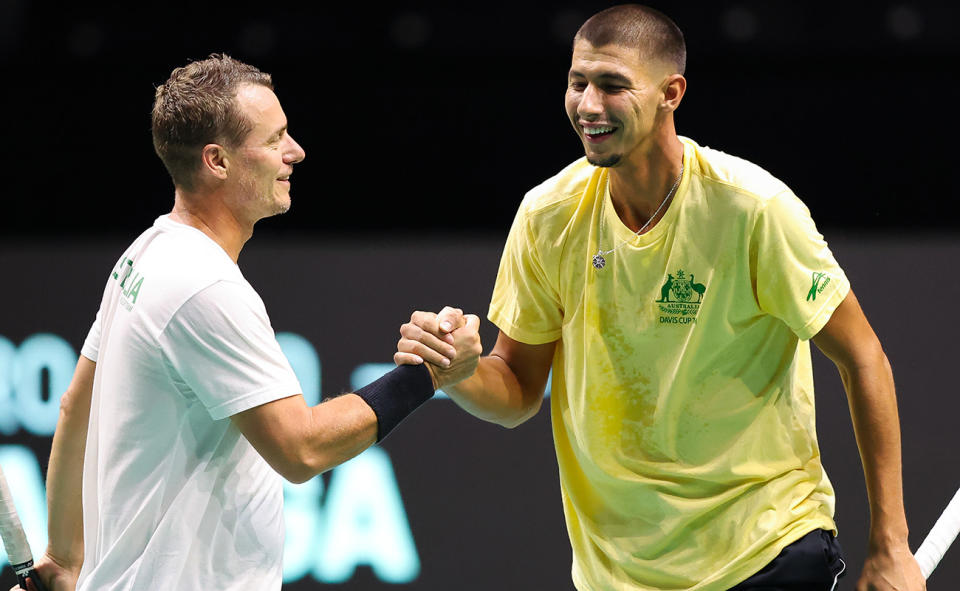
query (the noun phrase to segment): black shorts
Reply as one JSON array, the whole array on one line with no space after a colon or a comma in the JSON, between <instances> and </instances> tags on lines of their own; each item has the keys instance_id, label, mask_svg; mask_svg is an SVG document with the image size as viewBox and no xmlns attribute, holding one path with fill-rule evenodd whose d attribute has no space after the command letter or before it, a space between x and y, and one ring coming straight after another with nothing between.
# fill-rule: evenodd
<instances>
[{"instance_id":1,"label":"black shorts","mask_svg":"<svg viewBox=\"0 0 960 591\"><path fill-rule=\"evenodd\" d=\"M845 565L839 543L830 531L819 529L809 533L797 541L787 546L774 560L761 570L746 580L735 586L729 591L832 591L837 578L845 574Z\"/></svg>"}]
</instances>

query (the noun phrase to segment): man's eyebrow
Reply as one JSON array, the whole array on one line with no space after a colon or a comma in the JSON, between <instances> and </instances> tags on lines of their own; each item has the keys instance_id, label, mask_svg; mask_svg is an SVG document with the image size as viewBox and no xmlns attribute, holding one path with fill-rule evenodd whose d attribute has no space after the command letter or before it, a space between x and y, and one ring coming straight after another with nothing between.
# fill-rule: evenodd
<instances>
[{"instance_id":1,"label":"man's eyebrow","mask_svg":"<svg viewBox=\"0 0 960 591\"><path fill-rule=\"evenodd\" d=\"M613 82L628 85L632 85L633 81L621 74L612 72L606 72L596 75L598 79L604 82ZM570 70L569 73L569 77L586 78L587 76L580 71Z\"/></svg>"},{"instance_id":2,"label":"man's eyebrow","mask_svg":"<svg viewBox=\"0 0 960 591\"><path fill-rule=\"evenodd\" d=\"M632 80L626 76L618 73L610 73L608 74L604 74L600 76L601 79L610 80L610 81L622 83L627 85L632 84Z\"/></svg>"},{"instance_id":3,"label":"man's eyebrow","mask_svg":"<svg viewBox=\"0 0 960 591\"><path fill-rule=\"evenodd\" d=\"M273 133L270 137L271 140L276 139L277 139L283 136L286 131L287 131L288 125L285 125Z\"/></svg>"}]
</instances>

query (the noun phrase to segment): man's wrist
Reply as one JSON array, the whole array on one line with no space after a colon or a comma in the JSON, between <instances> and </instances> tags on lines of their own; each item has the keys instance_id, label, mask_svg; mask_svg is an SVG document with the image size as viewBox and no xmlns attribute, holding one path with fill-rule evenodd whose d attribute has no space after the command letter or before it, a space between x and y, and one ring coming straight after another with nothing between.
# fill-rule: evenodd
<instances>
[{"instance_id":1,"label":"man's wrist","mask_svg":"<svg viewBox=\"0 0 960 591\"><path fill-rule=\"evenodd\" d=\"M905 523L903 524L884 526L871 526L868 538L870 548L882 549L889 548L894 548L900 546L909 546L909 532Z\"/></svg>"},{"instance_id":2,"label":"man's wrist","mask_svg":"<svg viewBox=\"0 0 960 591\"><path fill-rule=\"evenodd\" d=\"M427 369L430 375L433 386L435 391L441 389L440 380L435 368L430 363L424 362L423 364Z\"/></svg>"},{"instance_id":3,"label":"man's wrist","mask_svg":"<svg viewBox=\"0 0 960 591\"><path fill-rule=\"evenodd\" d=\"M378 379L363 387L356 390L355 394L364 400L373 410L378 422L377 442L382 441L402 420L434 395L436 389L433 383L433 376L428 367L423 367L416 365L400 365Z\"/></svg>"}]
</instances>

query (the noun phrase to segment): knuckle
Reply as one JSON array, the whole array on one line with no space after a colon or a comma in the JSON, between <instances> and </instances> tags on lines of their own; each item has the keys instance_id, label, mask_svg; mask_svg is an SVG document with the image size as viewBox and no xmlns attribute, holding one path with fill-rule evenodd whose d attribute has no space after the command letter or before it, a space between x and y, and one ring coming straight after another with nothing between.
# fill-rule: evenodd
<instances>
[{"instance_id":1,"label":"knuckle","mask_svg":"<svg viewBox=\"0 0 960 591\"><path fill-rule=\"evenodd\" d=\"M423 358L428 360L434 361L438 360L441 356L437 352L430 348L422 344L418 344L418 346L413 352Z\"/></svg>"},{"instance_id":2,"label":"knuckle","mask_svg":"<svg viewBox=\"0 0 960 591\"><path fill-rule=\"evenodd\" d=\"M434 315L429 312L419 311L415 311L411 316L411 323L421 326L429 322Z\"/></svg>"}]
</instances>

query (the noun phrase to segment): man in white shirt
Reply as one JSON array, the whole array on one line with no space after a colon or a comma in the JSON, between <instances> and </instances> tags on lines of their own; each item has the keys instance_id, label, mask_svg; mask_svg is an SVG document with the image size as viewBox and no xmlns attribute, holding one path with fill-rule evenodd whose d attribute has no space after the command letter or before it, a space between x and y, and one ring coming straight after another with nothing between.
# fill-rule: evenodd
<instances>
[{"instance_id":1,"label":"man in white shirt","mask_svg":"<svg viewBox=\"0 0 960 591\"><path fill-rule=\"evenodd\" d=\"M475 316L446 343L447 368L400 367L366 387L310 408L304 401L299 383L278 344L261 299L243 277L236 262L257 221L290 209L290 173L306 154L287 132L287 121L267 74L226 56L216 54L173 71L169 80L157 89L153 113L153 143L175 184L173 212L162 216L125 251L108 277L99 312L84 344L72 382L63 396L48 470L49 547L36 568L49 590L114 591L195 588L215 590L280 589L283 536L281 477L300 483L353 457L382 438L438 388L470 375L481 352Z\"/></svg>"}]
</instances>

